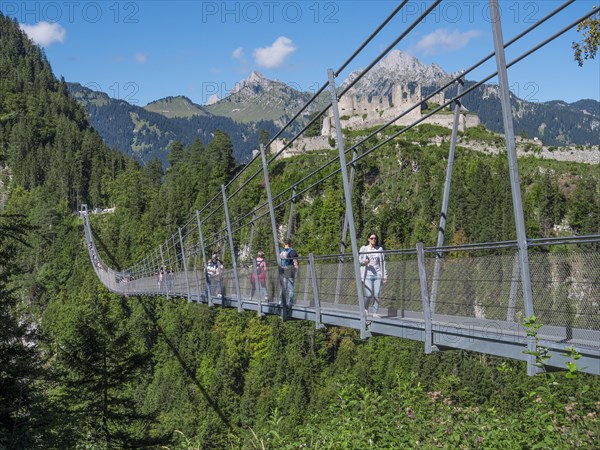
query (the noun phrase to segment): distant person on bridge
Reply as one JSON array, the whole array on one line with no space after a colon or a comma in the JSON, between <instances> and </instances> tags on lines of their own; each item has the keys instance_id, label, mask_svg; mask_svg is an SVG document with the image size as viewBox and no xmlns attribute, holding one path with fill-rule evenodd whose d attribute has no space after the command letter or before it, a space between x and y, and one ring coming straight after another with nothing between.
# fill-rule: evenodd
<instances>
[{"instance_id":1,"label":"distant person on bridge","mask_svg":"<svg viewBox=\"0 0 600 450\"><path fill-rule=\"evenodd\" d=\"M217 254L213 254L207 265L207 282L209 283L211 295L213 296L222 297L221 276L221 267L220 262L218 259Z\"/></svg>"},{"instance_id":2,"label":"distant person on bridge","mask_svg":"<svg viewBox=\"0 0 600 450\"><path fill-rule=\"evenodd\" d=\"M165 271L164 276L166 282L167 290L172 291L174 288L175 275L173 271L173 268L171 266Z\"/></svg>"},{"instance_id":3,"label":"distant person on bridge","mask_svg":"<svg viewBox=\"0 0 600 450\"><path fill-rule=\"evenodd\" d=\"M384 256L383 249L378 243L378 237L376 233L369 233L367 245L362 246L359 251L359 259L361 267L361 277L365 291L365 308L368 314L369 302L370 298L373 297L373 313L375 317L379 317L378 311L382 284L387 282L387 273Z\"/></svg>"},{"instance_id":4,"label":"distant person on bridge","mask_svg":"<svg viewBox=\"0 0 600 450\"><path fill-rule=\"evenodd\" d=\"M264 258L264 252L258 251L254 266L252 269L251 278L251 298L253 297L257 286L257 281L260 285L261 291L265 301L269 301L268 292L266 280L266 273L267 267L266 262Z\"/></svg>"},{"instance_id":5,"label":"distant person on bridge","mask_svg":"<svg viewBox=\"0 0 600 450\"><path fill-rule=\"evenodd\" d=\"M299 266L297 252L291 247L292 242L288 237L284 242L284 247L280 252L280 265L281 303L283 307L289 307L293 306L294 300L294 286L296 273Z\"/></svg>"},{"instance_id":6,"label":"distant person on bridge","mask_svg":"<svg viewBox=\"0 0 600 450\"><path fill-rule=\"evenodd\" d=\"M157 278L158 290L161 291L164 277L165 273L165 270L163 266L162 265L157 273Z\"/></svg>"}]
</instances>

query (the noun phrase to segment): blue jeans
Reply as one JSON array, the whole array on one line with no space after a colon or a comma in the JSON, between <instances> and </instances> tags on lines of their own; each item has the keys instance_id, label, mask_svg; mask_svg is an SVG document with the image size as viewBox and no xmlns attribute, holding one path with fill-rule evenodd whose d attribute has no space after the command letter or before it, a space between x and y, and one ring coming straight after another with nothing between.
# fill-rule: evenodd
<instances>
[{"instance_id":1,"label":"blue jeans","mask_svg":"<svg viewBox=\"0 0 600 450\"><path fill-rule=\"evenodd\" d=\"M208 276L208 280L210 288L211 297L212 296L217 296L222 294L222 288L219 276L213 277Z\"/></svg>"},{"instance_id":2,"label":"blue jeans","mask_svg":"<svg viewBox=\"0 0 600 450\"><path fill-rule=\"evenodd\" d=\"M375 275L367 273L364 281L365 293L365 309L369 309L369 300L372 296L374 301L373 306L373 312L376 313L378 312L379 306L380 295L382 283L382 277Z\"/></svg>"},{"instance_id":3,"label":"blue jeans","mask_svg":"<svg viewBox=\"0 0 600 450\"><path fill-rule=\"evenodd\" d=\"M259 285L262 292L264 299L268 298L268 291L267 287L266 282L260 282L259 280ZM256 290L256 280L255 282L251 282L251 298L253 297Z\"/></svg>"},{"instance_id":4,"label":"blue jeans","mask_svg":"<svg viewBox=\"0 0 600 450\"><path fill-rule=\"evenodd\" d=\"M286 297L287 299L287 306L292 306L294 302L294 285L295 279L292 277L286 278L285 276L281 276L281 304L286 307Z\"/></svg>"}]
</instances>

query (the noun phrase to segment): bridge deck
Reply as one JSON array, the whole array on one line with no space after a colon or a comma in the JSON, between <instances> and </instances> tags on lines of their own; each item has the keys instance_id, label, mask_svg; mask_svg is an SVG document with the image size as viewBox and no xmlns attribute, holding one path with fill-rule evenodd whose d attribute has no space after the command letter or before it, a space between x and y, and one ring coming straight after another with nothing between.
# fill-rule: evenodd
<instances>
[{"instance_id":1,"label":"bridge deck","mask_svg":"<svg viewBox=\"0 0 600 450\"><path fill-rule=\"evenodd\" d=\"M524 352L527 348L527 335L524 326L513 321L484 319L472 317L433 313L432 317L431 338L434 350L461 349L526 361L528 356ZM314 301L299 301L286 311L277 301L261 301L243 296L240 304L235 296L212 297L212 306L227 307L256 312L261 315L277 315L296 320L310 320L318 326L340 326L361 330L361 316L356 305L342 303L322 302L317 309ZM546 365L565 369L569 347L573 347L583 356L577 362L582 372L600 375L600 331L567 327L544 325L538 331L538 345L548 351L550 355ZM381 307L378 318L368 313L366 327L368 335L385 335L425 342L427 334L423 312ZM183 297L193 302L209 304L205 291L194 286L188 295L187 289L158 290L155 277L148 277L131 282L114 283L111 290L117 293L126 295ZM184 272L173 273L173 279L185 279ZM109 276L107 272L97 269L101 280ZM196 274L188 272L188 277L195 279Z\"/></svg>"}]
</instances>

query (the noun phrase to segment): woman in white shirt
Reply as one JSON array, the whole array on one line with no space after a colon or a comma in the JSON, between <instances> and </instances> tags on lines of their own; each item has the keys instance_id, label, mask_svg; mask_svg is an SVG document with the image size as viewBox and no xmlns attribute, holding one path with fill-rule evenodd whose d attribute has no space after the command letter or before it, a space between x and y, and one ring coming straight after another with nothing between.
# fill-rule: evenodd
<instances>
[{"instance_id":1,"label":"woman in white shirt","mask_svg":"<svg viewBox=\"0 0 600 450\"><path fill-rule=\"evenodd\" d=\"M361 277L365 290L365 307L368 314L369 302L370 297L373 297L373 312L375 317L379 317L378 311L382 282L387 283L387 271L386 269L383 248L378 245L378 237L376 233L369 233L367 245L362 246L359 251L359 259L361 267Z\"/></svg>"}]
</instances>

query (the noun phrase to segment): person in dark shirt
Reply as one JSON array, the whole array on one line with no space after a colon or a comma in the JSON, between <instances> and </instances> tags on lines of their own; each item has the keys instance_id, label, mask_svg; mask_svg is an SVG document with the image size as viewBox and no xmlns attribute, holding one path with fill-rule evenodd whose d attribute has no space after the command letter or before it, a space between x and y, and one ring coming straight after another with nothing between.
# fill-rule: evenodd
<instances>
[{"instance_id":1,"label":"person in dark shirt","mask_svg":"<svg viewBox=\"0 0 600 450\"><path fill-rule=\"evenodd\" d=\"M222 297L221 274L221 265L216 254L213 254L207 265L207 280L210 286L211 297L212 296Z\"/></svg>"},{"instance_id":2,"label":"person in dark shirt","mask_svg":"<svg viewBox=\"0 0 600 450\"><path fill-rule=\"evenodd\" d=\"M294 302L294 286L296 273L299 265L297 252L291 247L292 242L288 237L284 242L284 247L280 252L280 262L281 266L280 270L281 298L281 305L291 307Z\"/></svg>"}]
</instances>

